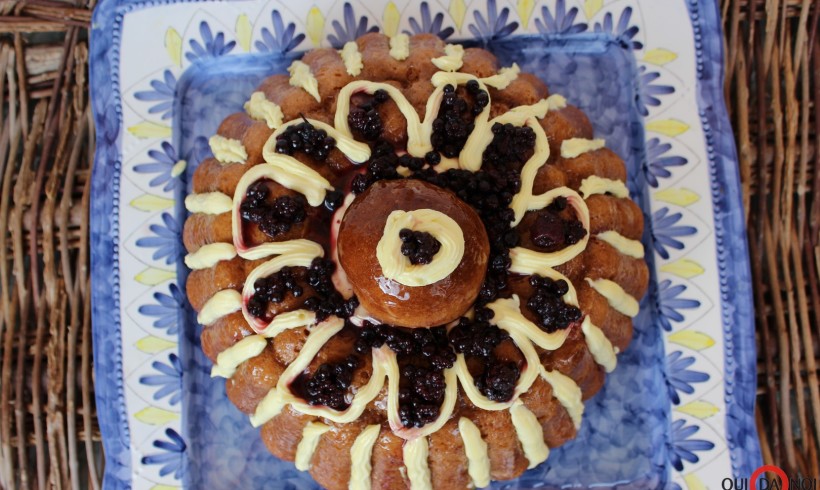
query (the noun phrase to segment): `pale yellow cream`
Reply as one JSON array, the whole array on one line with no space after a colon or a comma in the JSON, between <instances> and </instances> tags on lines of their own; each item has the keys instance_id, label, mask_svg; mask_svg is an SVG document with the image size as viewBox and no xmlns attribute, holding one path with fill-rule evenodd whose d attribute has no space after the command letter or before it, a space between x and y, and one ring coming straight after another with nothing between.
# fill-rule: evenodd
<instances>
[{"instance_id":1,"label":"pale yellow cream","mask_svg":"<svg viewBox=\"0 0 820 490\"><path fill-rule=\"evenodd\" d=\"M185 199L185 205L187 210L191 213L199 213L211 215L216 215L231 211L232 206L232 198L229 196L220 192L207 192L209 193L189 194Z\"/></svg>"},{"instance_id":2,"label":"pale yellow cream","mask_svg":"<svg viewBox=\"0 0 820 490\"><path fill-rule=\"evenodd\" d=\"M436 67L443 71L450 72L454 72L458 70L462 67L463 63L464 48L460 45L447 44L444 49L445 55L431 60Z\"/></svg>"},{"instance_id":3,"label":"pale yellow cream","mask_svg":"<svg viewBox=\"0 0 820 490\"><path fill-rule=\"evenodd\" d=\"M321 439L322 435L331 430L331 427L320 422L310 422L303 428L302 437L297 447L294 463L296 468L301 471L309 471L311 464L311 460Z\"/></svg>"},{"instance_id":4,"label":"pale yellow cream","mask_svg":"<svg viewBox=\"0 0 820 490\"><path fill-rule=\"evenodd\" d=\"M520 298L514 294L511 298L499 299L486 306L494 312L491 322L508 331L519 333L543 349L548 350L556 350L564 343L568 335L567 329L557 331L550 333L545 332L525 317L520 310ZM523 348L521 344L518 344L519 348Z\"/></svg>"},{"instance_id":5,"label":"pale yellow cream","mask_svg":"<svg viewBox=\"0 0 820 490\"><path fill-rule=\"evenodd\" d=\"M619 198L625 198L629 197L629 191L625 184L621 181L608 179L595 175L591 175L583 180L579 188L579 192L583 195L585 199L596 194L610 194Z\"/></svg>"},{"instance_id":6,"label":"pale yellow cream","mask_svg":"<svg viewBox=\"0 0 820 490\"><path fill-rule=\"evenodd\" d=\"M584 153L600 149L605 146L605 141L602 139L570 138L563 141L561 147L561 154L562 158L569 159L575 158Z\"/></svg>"},{"instance_id":7,"label":"pale yellow cream","mask_svg":"<svg viewBox=\"0 0 820 490\"><path fill-rule=\"evenodd\" d=\"M409 57L409 47L410 39L407 34L400 33L390 38L389 43L390 48L389 55L393 58L399 61L403 61Z\"/></svg>"},{"instance_id":8,"label":"pale yellow cream","mask_svg":"<svg viewBox=\"0 0 820 490\"><path fill-rule=\"evenodd\" d=\"M208 299L198 315L196 320L202 325L207 326L212 324L219 319L231 313L241 310L242 306L242 299L241 295L238 291L231 289L226 289L218 292Z\"/></svg>"},{"instance_id":9,"label":"pale yellow cream","mask_svg":"<svg viewBox=\"0 0 820 490\"><path fill-rule=\"evenodd\" d=\"M372 465L371 460L373 447L380 433L381 425L375 424L367 427L358 435L350 449L351 459L351 470L349 484L348 486L349 490L371 490L371 477Z\"/></svg>"},{"instance_id":10,"label":"pale yellow cream","mask_svg":"<svg viewBox=\"0 0 820 490\"><path fill-rule=\"evenodd\" d=\"M244 108L247 114L252 118L259 121L264 121L270 129L275 129L281 125L284 117L281 108L275 103L267 99L263 92L259 91L253 93L248 101L244 104Z\"/></svg>"},{"instance_id":11,"label":"pale yellow cream","mask_svg":"<svg viewBox=\"0 0 820 490\"><path fill-rule=\"evenodd\" d=\"M310 67L301 61L297 60L292 63L288 69L290 74L289 85L296 87L300 87L314 97L317 102L322 102L318 90L318 82L312 73Z\"/></svg>"},{"instance_id":12,"label":"pale yellow cream","mask_svg":"<svg viewBox=\"0 0 820 490\"><path fill-rule=\"evenodd\" d=\"M582 399L582 391L575 381L563 374L557 371L548 371L541 366L541 374L544 380L550 384L553 390L553 394L567 411L574 424L576 430L580 428L584 410L584 405Z\"/></svg>"},{"instance_id":13,"label":"pale yellow cream","mask_svg":"<svg viewBox=\"0 0 820 490\"><path fill-rule=\"evenodd\" d=\"M403 450L403 457L405 465L407 469L407 476L411 484L411 490L432 490L431 475L428 462L428 456L429 452L428 441L426 437L419 437L404 443Z\"/></svg>"},{"instance_id":14,"label":"pale yellow cream","mask_svg":"<svg viewBox=\"0 0 820 490\"><path fill-rule=\"evenodd\" d=\"M357 76L360 74L363 67L363 61L362 56L358 48L358 44L354 41L350 41L345 44L340 52L340 55L346 68L346 72L351 76Z\"/></svg>"},{"instance_id":15,"label":"pale yellow cream","mask_svg":"<svg viewBox=\"0 0 820 490\"><path fill-rule=\"evenodd\" d=\"M592 323L588 315L582 323L582 328L588 348L593 357L598 364L602 366L607 373L612 372L615 368L617 364L616 351L601 329Z\"/></svg>"},{"instance_id":16,"label":"pale yellow cream","mask_svg":"<svg viewBox=\"0 0 820 490\"><path fill-rule=\"evenodd\" d=\"M257 333L267 338L272 338L286 330L309 326L316 323L316 316L314 312L307 310L302 309L281 313L275 316L269 325L263 330Z\"/></svg>"},{"instance_id":17,"label":"pale yellow cream","mask_svg":"<svg viewBox=\"0 0 820 490\"><path fill-rule=\"evenodd\" d=\"M644 258L644 248L641 242L639 241L627 238L615 231L606 231L596 235L596 238L607 243L623 254L635 258L640 259Z\"/></svg>"},{"instance_id":18,"label":"pale yellow cream","mask_svg":"<svg viewBox=\"0 0 820 490\"><path fill-rule=\"evenodd\" d=\"M635 317L639 311L639 302L633 297L624 291L624 289L617 283L607 279L595 279L585 278L588 284L597 292L607 299L610 306L617 311L629 317Z\"/></svg>"},{"instance_id":19,"label":"pale yellow cream","mask_svg":"<svg viewBox=\"0 0 820 490\"><path fill-rule=\"evenodd\" d=\"M480 431L476 425L469 418L461 417L458 423L459 431L463 442L468 463L468 473L473 483L476 488L483 488L489 485L491 479L490 470L490 463L487 443L482 439Z\"/></svg>"},{"instance_id":20,"label":"pale yellow cream","mask_svg":"<svg viewBox=\"0 0 820 490\"><path fill-rule=\"evenodd\" d=\"M547 459L549 455L549 449L544 441L543 430L535 415L519 399L510 409L510 415L518 437L525 455L529 463L528 469L535 467Z\"/></svg>"},{"instance_id":21,"label":"pale yellow cream","mask_svg":"<svg viewBox=\"0 0 820 490\"><path fill-rule=\"evenodd\" d=\"M231 378L238 366L244 362L257 356L264 350L267 345L267 339L258 335L250 335L218 354L216 364L213 365L211 372L211 377L216 377Z\"/></svg>"},{"instance_id":22,"label":"pale yellow cream","mask_svg":"<svg viewBox=\"0 0 820 490\"><path fill-rule=\"evenodd\" d=\"M505 89L510 83L516 79L520 73L520 69L516 62L512 66L501 68L497 74L490 77L484 78L482 80L484 84L495 88L501 90Z\"/></svg>"},{"instance_id":23,"label":"pale yellow cream","mask_svg":"<svg viewBox=\"0 0 820 490\"><path fill-rule=\"evenodd\" d=\"M235 163L244 163L248 157L247 152L241 141L234 139L224 137L220 135L213 135L209 140L209 145L213 154L217 161L224 164Z\"/></svg>"},{"instance_id":24,"label":"pale yellow cream","mask_svg":"<svg viewBox=\"0 0 820 490\"><path fill-rule=\"evenodd\" d=\"M187 254L184 259L186 266L192 270L197 270L206 269L214 266L219 262L233 259L237 254L236 250L233 244L229 243L213 243L201 246L196 252Z\"/></svg>"},{"instance_id":25,"label":"pale yellow cream","mask_svg":"<svg viewBox=\"0 0 820 490\"><path fill-rule=\"evenodd\" d=\"M407 212L398 210L393 212L388 216L382 236L377 245L376 254L385 278L392 280L409 287L418 287L433 284L449 276L460 264L464 254L465 241L462 230L452 218L438 211L430 209L421 209ZM440 242L441 248L433 257L429 264L413 264L401 252L400 230L405 229L429 233Z\"/></svg>"}]
</instances>

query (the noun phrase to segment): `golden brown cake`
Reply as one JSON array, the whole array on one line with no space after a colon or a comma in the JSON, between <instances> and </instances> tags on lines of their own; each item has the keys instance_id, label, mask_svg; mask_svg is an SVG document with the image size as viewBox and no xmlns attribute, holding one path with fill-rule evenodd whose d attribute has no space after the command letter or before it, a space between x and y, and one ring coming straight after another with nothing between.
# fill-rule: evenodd
<instances>
[{"instance_id":1,"label":"golden brown cake","mask_svg":"<svg viewBox=\"0 0 820 490\"><path fill-rule=\"evenodd\" d=\"M368 34L340 50L316 48L282 74L265 79L240 113L227 117L209 142L214 154L195 170L184 232L189 277L186 292L202 326L202 349L214 363L212 375L226 378L226 395L252 422L275 457L293 461L328 489L459 489L486 486L490 481L511 479L546 460L551 449L574 437L582 421L583 402L595 394L632 337L632 320L649 279L639 240L643 230L642 212L627 196L625 163L593 136L588 118L534 76L503 66L486 50L444 44L438 37Z\"/></svg>"}]
</instances>

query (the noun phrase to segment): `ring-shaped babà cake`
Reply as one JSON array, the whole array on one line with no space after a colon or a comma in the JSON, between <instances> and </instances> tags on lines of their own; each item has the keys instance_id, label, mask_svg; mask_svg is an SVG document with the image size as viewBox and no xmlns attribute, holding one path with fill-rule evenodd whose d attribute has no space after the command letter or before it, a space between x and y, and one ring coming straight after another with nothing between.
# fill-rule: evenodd
<instances>
[{"instance_id":1,"label":"ring-shaped bab\u00e0 cake","mask_svg":"<svg viewBox=\"0 0 820 490\"><path fill-rule=\"evenodd\" d=\"M202 326L202 349L213 362L212 376L226 377L226 394L250 419L273 454L309 472L317 482L328 489L458 489L487 486L491 480L510 480L547 459L550 450L574 437L582 421L584 401L596 393L632 337L632 319L649 281L641 244L643 213L628 197L625 163L596 138L586 115L516 65L501 67L490 51L447 44L435 36L367 34L339 49L310 50L285 73L267 78L250 97L243 112L227 117L209 143L214 154L195 169L184 232L188 268L187 294Z\"/></svg>"}]
</instances>

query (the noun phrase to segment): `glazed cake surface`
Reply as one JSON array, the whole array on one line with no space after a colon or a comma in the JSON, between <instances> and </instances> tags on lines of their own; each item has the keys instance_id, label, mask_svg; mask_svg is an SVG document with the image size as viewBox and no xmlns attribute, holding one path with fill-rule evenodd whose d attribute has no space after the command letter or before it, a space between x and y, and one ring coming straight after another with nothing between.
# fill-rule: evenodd
<instances>
[{"instance_id":1,"label":"glazed cake surface","mask_svg":"<svg viewBox=\"0 0 820 490\"><path fill-rule=\"evenodd\" d=\"M214 155L195 171L184 236L190 273L186 291L202 325L202 349L214 363L212 375L226 377L227 397L257 425L271 453L307 471L325 488L466 488L515 477L546 460L551 449L573 438L582 420L583 402L598 391L632 336L632 320L649 279L639 239L643 230L642 212L628 197L624 162L594 138L588 118L533 76L501 66L488 51L445 44L438 37L368 34L340 50L312 50L283 74L267 78L245 104L246 111L227 117L210 143Z\"/></svg>"}]
</instances>

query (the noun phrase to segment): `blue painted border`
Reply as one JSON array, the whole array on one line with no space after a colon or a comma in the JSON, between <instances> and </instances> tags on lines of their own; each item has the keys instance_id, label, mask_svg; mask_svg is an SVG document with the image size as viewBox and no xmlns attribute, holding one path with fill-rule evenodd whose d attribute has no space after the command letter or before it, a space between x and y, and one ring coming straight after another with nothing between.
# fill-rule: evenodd
<instances>
[{"instance_id":1,"label":"blue painted border","mask_svg":"<svg viewBox=\"0 0 820 490\"><path fill-rule=\"evenodd\" d=\"M698 109L704 132L711 179L711 191L714 209L714 220L717 249L725 359L725 390L727 438L733 475L750 478L752 472L763 463L754 416L757 381L753 307L752 284L736 146L723 95L724 77L724 58L719 8L716 2L687 1L693 26L696 55Z\"/></svg>"}]
</instances>

